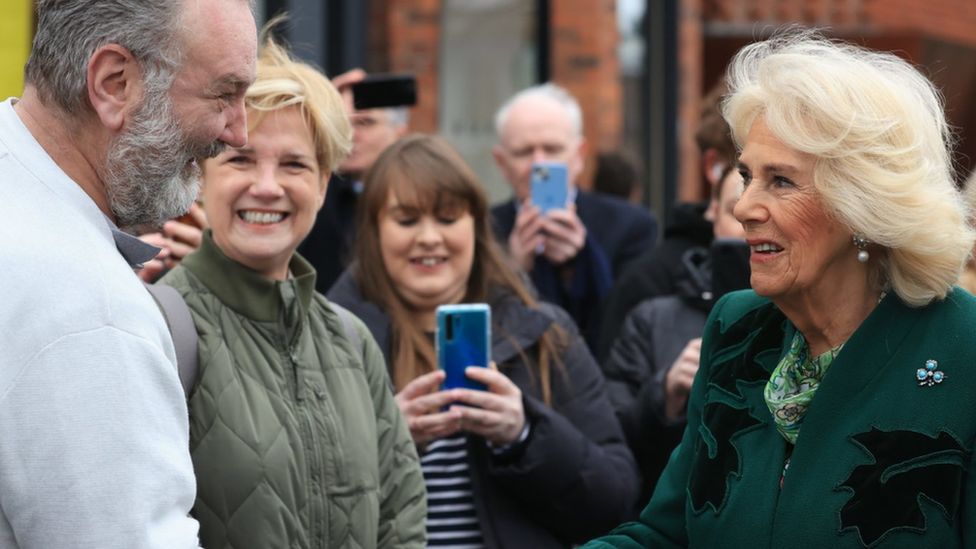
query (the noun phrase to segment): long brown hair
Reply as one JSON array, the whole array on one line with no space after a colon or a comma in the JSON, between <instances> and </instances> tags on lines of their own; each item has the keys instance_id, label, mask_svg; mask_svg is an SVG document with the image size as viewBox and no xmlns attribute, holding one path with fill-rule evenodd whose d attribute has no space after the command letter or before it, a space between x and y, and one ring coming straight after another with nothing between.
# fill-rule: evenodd
<instances>
[{"instance_id":1,"label":"long brown hair","mask_svg":"<svg viewBox=\"0 0 976 549\"><path fill-rule=\"evenodd\" d=\"M408 204L422 212L467 211L473 217L475 242L473 261L463 302L486 302L498 290L507 291L529 307L536 308L538 304L495 241L491 229L487 199L476 176L454 149L443 139L433 135L411 134L388 147L378 158L366 176L358 214L358 229L354 252L355 277L363 297L384 309L391 321L391 354L393 378L398 391L416 377L437 368L434 347L421 326L412 320L411 307L400 295L383 262L379 232L379 215L393 191L401 204ZM544 401L551 404L551 364L561 367L559 357L566 344L566 333L554 323L541 339L538 363L529 360L521 348L519 352L538 376Z\"/></svg>"}]
</instances>

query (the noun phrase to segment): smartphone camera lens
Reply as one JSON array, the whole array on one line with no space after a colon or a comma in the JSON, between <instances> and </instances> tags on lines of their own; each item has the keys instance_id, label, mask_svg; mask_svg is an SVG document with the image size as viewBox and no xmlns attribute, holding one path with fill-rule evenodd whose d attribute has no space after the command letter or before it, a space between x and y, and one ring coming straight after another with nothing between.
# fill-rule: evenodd
<instances>
[{"instance_id":1,"label":"smartphone camera lens","mask_svg":"<svg viewBox=\"0 0 976 549\"><path fill-rule=\"evenodd\" d=\"M537 178L544 180L548 180L549 174L547 167L543 166L536 166L535 171Z\"/></svg>"}]
</instances>

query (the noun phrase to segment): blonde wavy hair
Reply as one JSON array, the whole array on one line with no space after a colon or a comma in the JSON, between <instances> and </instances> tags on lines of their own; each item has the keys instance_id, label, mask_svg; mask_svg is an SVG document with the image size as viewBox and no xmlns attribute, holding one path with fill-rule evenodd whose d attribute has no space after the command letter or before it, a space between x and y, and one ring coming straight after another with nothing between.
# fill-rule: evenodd
<instances>
[{"instance_id":1,"label":"blonde wavy hair","mask_svg":"<svg viewBox=\"0 0 976 549\"><path fill-rule=\"evenodd\" d=\"M333 173L352 148L352 128L347 116L341 95L329 80L320 71L308 64L294 59L285 49L274 41L269 31L284 20L280 17L268 22L262 30L262 47L257 59L256 80L246 91L245 104L249 110L248 123L249 132L259 125L267 113L292 106L298 106L312 135L318 163L322 173Z\"/></svg>"},{"instance_id":2,"label":"blonde wavy hair","mask_svg":"<svg viewBox=\"0 0 976 549\"><path fill-rule=\"evenodd\" d=\"M816 157L812 179L831 215L850 230L881 247L878 278L910 306L921 306L946 296L958 278L976 238L967 222L968 209L955 185L951 159L952 136L944 115L942 99L932 83L909 63L893 55L827 39L811 30L788 29L765 41L745 46L733 59L728 69L729 93L723 104L723 113L730 124L734 140L741 147L756 118L761 115L769 129L788 146Z\"/></svg>"}]
</instances>

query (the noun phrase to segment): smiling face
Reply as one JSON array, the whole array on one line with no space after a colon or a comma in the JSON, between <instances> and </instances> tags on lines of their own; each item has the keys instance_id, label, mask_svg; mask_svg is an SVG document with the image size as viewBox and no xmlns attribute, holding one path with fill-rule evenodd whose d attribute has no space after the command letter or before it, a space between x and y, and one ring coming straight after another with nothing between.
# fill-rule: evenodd
<instances>
[{"instance_id":1,"label":"smiling face","mask_svg":"<svg viewBox=\"0 0 976 549\"><path fill-rule=\"evenodd\" d=\"M203 193L204 207L217 245L228 257L270 278L281 280L286 279L288 264L296 248L310 231L324 199L327 175L321 173L311 132L297 105L267 113L258 125L249 133L247 145L241 148L229 149L205 163Z\"/></svg>"},{"instance_id":2,"label":"smiling face","mask_svg":"<svg viewBox=\"0 0 976 549\"><path fill-rule=\"evenodd\" d=\"M176 74L170 91L176 115L186 135L199 149L208 146L215 150L221 143L238 148L246 143L247 133L244 103L244 95L249 85L255 79L257 43L255 24L247 3L240 0L211 0L206 2L186 2L182 31L184 54L184 62Z\"/></svg>"},{"instance_id":3,"label":"smiling face","mask_svg":"<svg viewBox=\"0 0 976 549\"><path fill-rule=\"evenodd\" d=\"M743 224L746 238L752 250L750 258L752 288L759 294L777 300L829 295L840 288L855 287L855 280L862 284L865 278L865 267L856 261L857 251L852 244L850 232L828 214L813 181L815 157L790 148L773 134L760 116L755 121L746 139L739 163L745 187L734 209L734 215Z\"/></svg>"},{"instance_id":4,"label":"smiling face","mask_svg":"<svg viewBox=\"0 0 976 549\"><path fill-rule=\"evenodd\" d=\"M384 266L400 297L415 310L422 312L432 312L438 305L459 303L465 295L474 257L475 240L474 219L466 207L459 203L443 205L435 211L428 211L413 205L413 201L404 201L391 189L385 206L380 212L377 219L380 248Z\"/></svg>"}]
</instances>

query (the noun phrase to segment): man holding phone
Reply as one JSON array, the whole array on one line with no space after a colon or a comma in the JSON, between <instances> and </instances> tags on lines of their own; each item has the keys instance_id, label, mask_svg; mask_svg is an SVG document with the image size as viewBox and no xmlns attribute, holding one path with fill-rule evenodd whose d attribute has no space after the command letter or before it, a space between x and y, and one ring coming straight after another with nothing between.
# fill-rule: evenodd
<instances>
[{"instance_id":1,"label":"man holding phone","mask_svg":"<svg viewBox=\"0 0 976 549\"><path fill-rule=\"evenodd\" d=\"M496 237L507 246L514 259L529 274L542 299L555 303L568 311L590 343L596 313L615 276L633 259L653 246L657 233L657 223L650 213L619 199L578 190L576 184L583 170L586 144L582 134L582 114L578 103L565 89L550 83L523 90L508 100L496 113L495 124L498 141L492 151L496 164L515 192L513 199L492 209ZM568 186L565 207L543 211L530 199L533 164L554 163L565 165Z\"/></svg>"}]
</instances>

